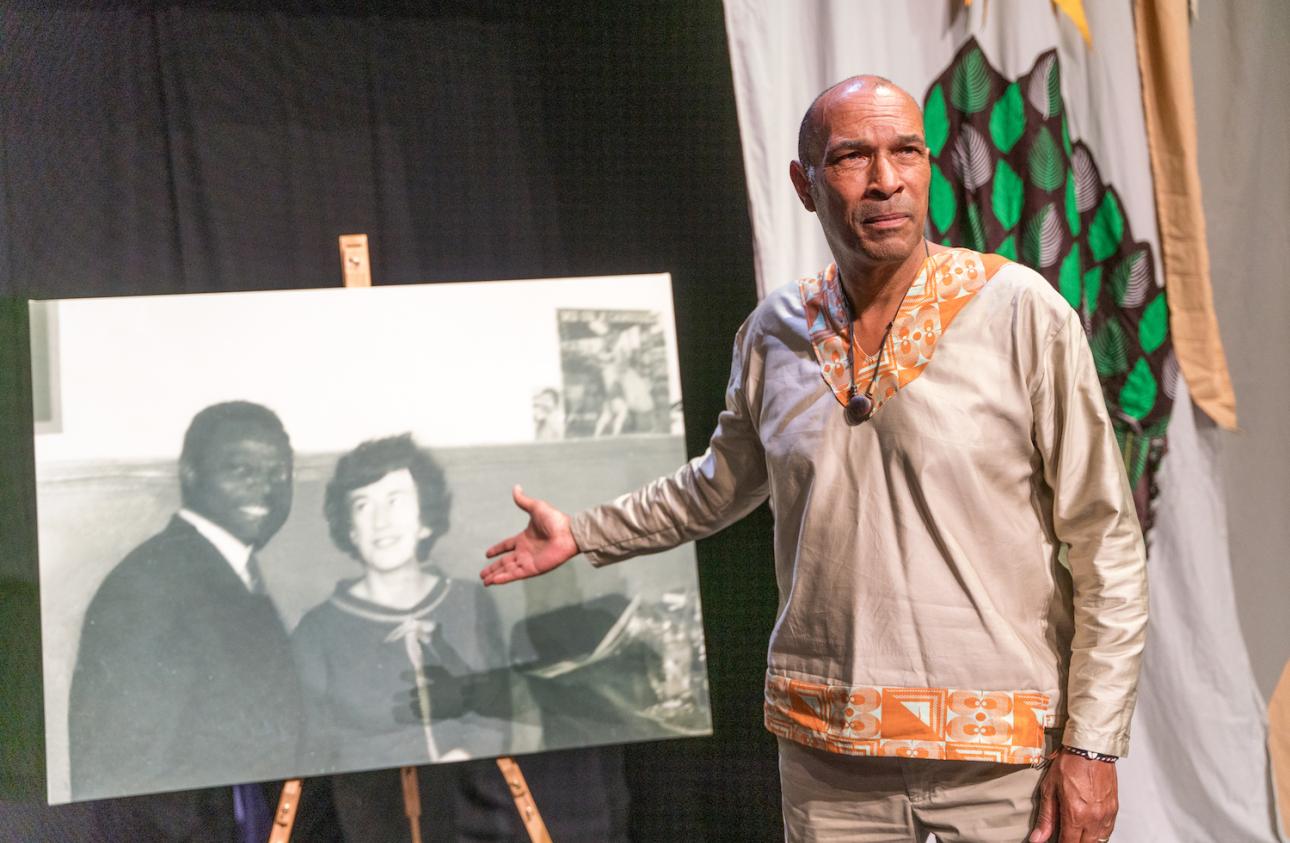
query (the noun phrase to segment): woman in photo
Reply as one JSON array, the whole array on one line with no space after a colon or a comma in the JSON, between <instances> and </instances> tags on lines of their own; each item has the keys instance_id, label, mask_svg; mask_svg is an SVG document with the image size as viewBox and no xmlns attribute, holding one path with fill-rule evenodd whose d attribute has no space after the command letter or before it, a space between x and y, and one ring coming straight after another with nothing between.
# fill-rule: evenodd
<instances>
[{"instance_id":1,"label":"woman in photo","mask_svg":"<svg viewBox=\"0 0 1290 843\"><path fill-rule=\"evenodd\" d=\"M363 566L359 576L339 582L329 600L307 612L293 633L293 646L306 700L306 768L319 773L495 756L504 752L510 736L510 694L498 616L477 581L449 579L427 562L430 549L449 527L450 496L439 464L407 434L364 442L340 458L325 493L324 509L333 543Z\"/></svg>"}]
</instances>

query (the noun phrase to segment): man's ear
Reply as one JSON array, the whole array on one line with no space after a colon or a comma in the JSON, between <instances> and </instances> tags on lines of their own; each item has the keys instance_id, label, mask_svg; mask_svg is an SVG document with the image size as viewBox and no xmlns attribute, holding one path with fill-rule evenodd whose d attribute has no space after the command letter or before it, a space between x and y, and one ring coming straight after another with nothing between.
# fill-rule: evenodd
<instances>
[{"instance_id":1,"label":"man's ear","mask_svg":"<svg viewBox=\"0 0 1290 843\"><path fill-rule=\"evenodd\" d=\"M791 161L790 166L790 176L796 192L804 208L811 213L816 211L815 203L811 193L811 181L803 165L797 161Z\"/></svg>"}]
</instances>

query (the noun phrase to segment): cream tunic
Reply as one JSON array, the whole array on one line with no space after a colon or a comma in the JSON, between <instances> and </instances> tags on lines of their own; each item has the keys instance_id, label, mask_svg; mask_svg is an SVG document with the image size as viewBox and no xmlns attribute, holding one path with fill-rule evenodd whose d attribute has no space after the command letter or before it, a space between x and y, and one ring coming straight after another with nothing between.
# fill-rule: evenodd
<instances>
[{"instance_id":1,"label":"cream tunic","mask_svg":"<svg viewBox=\"0 0 1290 843\"><path fill-rule=\"evenodd\" d=\"M798 284L773 292L747 319L736 338L727 402L707 451L670 476L573 518L577 545L599 566L716 533L770 497L780 607L767 658L766 726L781 737L841 753L1036 763L1045 727L1064 725L1064 743L1113 755L1125 755L1146 621L1145 551L1121 461L1079 317L1041 276L1008 262L961 309L937 341L929 363L859 427L849 427L813 353ZM978 254L957 249L951 258L985 272Z\"/></svg>"}]
</instances>

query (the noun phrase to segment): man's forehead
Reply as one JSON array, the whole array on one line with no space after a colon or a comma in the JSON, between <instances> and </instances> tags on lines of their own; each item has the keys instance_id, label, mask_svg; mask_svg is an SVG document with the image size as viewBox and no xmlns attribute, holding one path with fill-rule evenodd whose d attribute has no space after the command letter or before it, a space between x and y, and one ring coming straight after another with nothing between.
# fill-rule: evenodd
<instances>
[{"instance_id":1,"label":"man's forehead","mask_svg":"<svg viewBox=\"0 0 1290 843\"><path fill-rule=\"evenodd\" d=\"M837 135L849 136L860 132L902 136L914 135L921 138L923 131L922 114L916 103L904 92L893 86L862 86L856 85L833 90L821 101L816 119L820 134L824 138Z\"/></svg>"},{"instance_id":2,"label":"man's forehead","mask_svg":"<svg viewBox=\"0 0 1290 843\"><path fill-rule=\"evenodd\" d=\"M206 451L238 449L272 450L289 452L289 448L283 434L263 425L234 421L219 424L212 433Z\"/></svg>"},{"instance_id":3,"label":"man's forehead","mask_svg":"<svg viewBox=\"0 0 1290 843\"><path fill-rule=\"evenodd\" d=\"M350 499L367 496L378 490L386 492L408 490L416 490L416 482L409 467L405 466L391 469L372 482L347 492Z\"/></svg>"}]
</instances>

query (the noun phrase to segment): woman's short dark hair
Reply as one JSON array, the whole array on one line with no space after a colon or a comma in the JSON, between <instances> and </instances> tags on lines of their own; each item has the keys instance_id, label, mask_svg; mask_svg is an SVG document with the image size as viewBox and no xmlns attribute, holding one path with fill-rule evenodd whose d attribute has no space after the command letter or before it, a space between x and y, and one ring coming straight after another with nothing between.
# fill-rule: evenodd
<instances>
[{"instance_id":1,"label":"woman's short dark hair","mask_svg":"<svg viewBox=\"0 0 1290 843\"><path fill-rule=\"evenodd\" d=\"M448 530L451 495L446 486L443 470L428 452L417 446L410 433L363 442L338 460L334 473L325 490L324 512L334 544L350 556L360 559L351 539L350 493L376 482L388 474L405 469L409 471L417 489L421 524L431 530L431 534L417 543L417 557L420 562L425 560L433 543Z\"/></svg>"}]
</instances>

